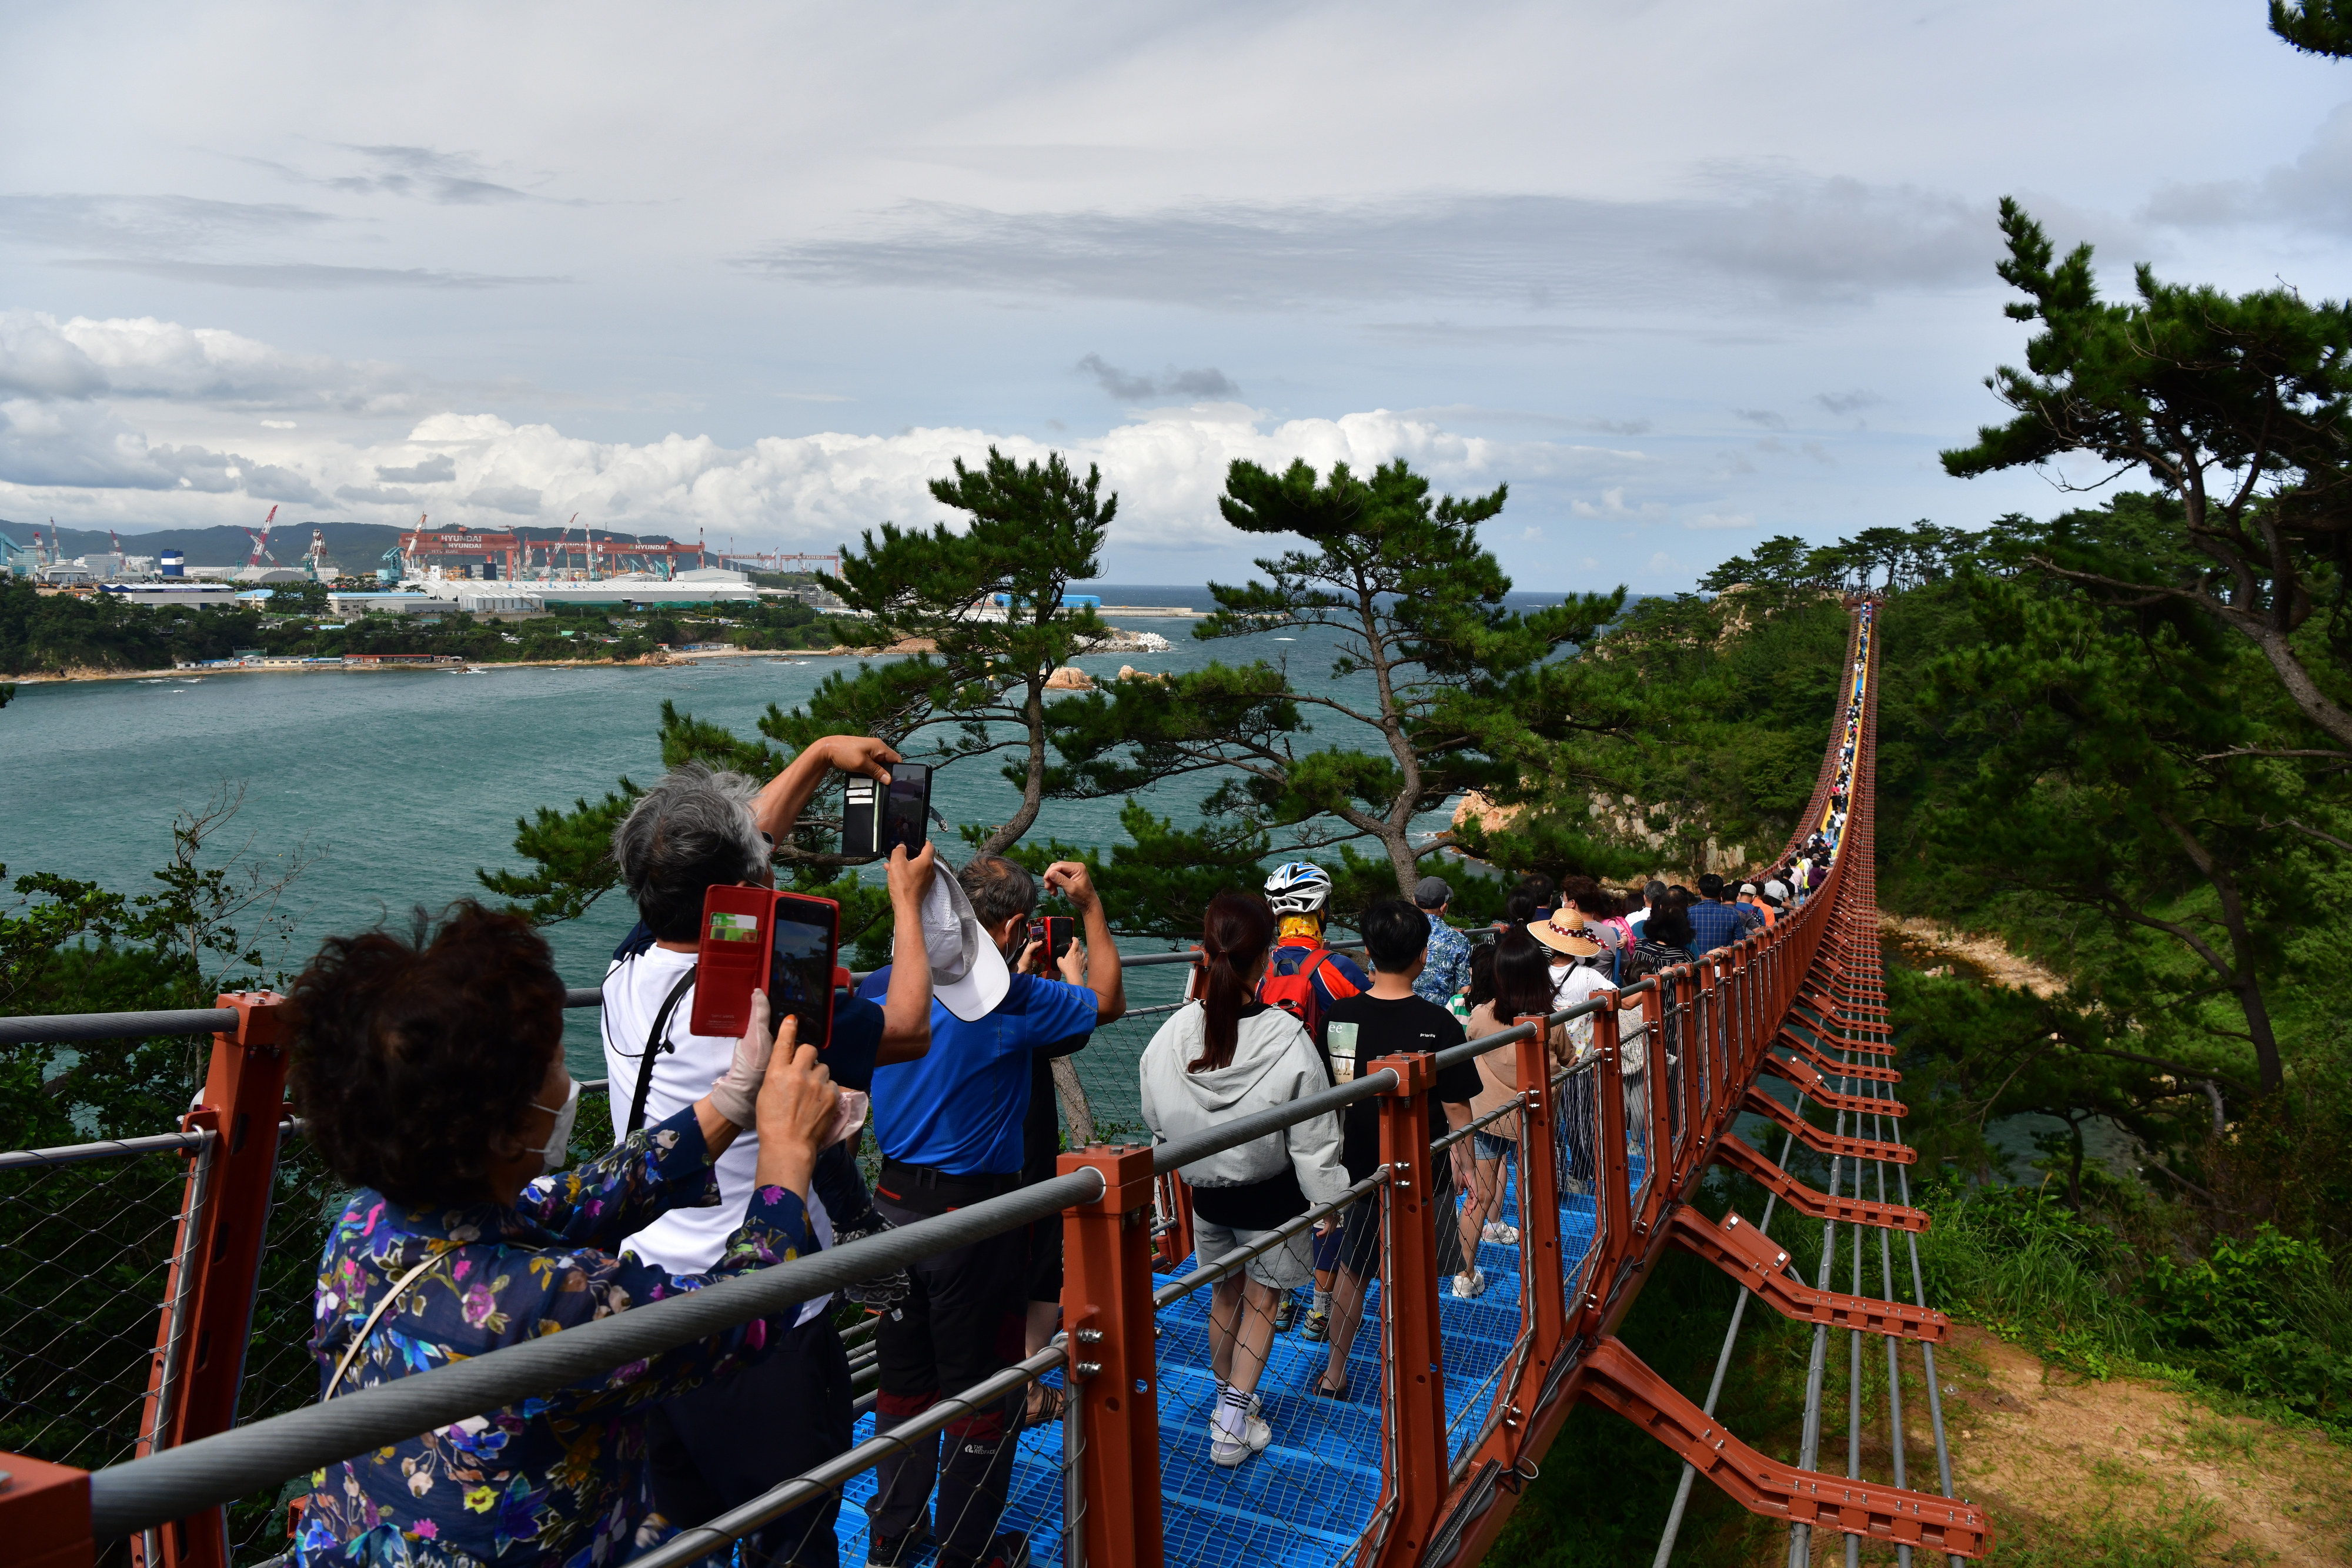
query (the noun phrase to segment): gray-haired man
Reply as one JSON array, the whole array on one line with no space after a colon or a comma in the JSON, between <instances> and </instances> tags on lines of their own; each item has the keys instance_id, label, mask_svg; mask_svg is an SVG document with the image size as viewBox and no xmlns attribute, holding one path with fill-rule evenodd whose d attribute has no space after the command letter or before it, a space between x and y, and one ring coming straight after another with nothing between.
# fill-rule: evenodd
<instances>
[{"instance_id":1,"label":"gray-haired man","mask_svg":"<svg viewBox=\"0 0 2352 1568\"><path fill-rule=\"evenodd\" d=\"M772 850L832 770L877 776L897 755L877 740L836 737L812 745L767 784L689 763L673 770L638 800L614 835L614 854L642 921L616 953L604 984L604 1040L617 1136L626 1133L642 1087L646 1117L656 1122L707 1091L730 1062L735 1041L688 1031L704 894L713 885L773 886ZM647 1458L657 1508L675 1525L698 1524L847 1449L853 1416L847 1361L823 1299L805 1304L768 1356L738 1374L672 1399L647 1415ZM866 1090L877 1064L918 1060L929 1047L930 975L920 946L920 904L932 879L933 851L912 858L897 849L886 869L898 933L915 954L879 1004L836 996L825 1061L844 1087ZM624 1243L643 1259L688 1272L709 1267L750 1199L758 1139L747 1130L715 1165L720 1201L711 1207L675 1209ZM861 1227L881 1228L855 1166L853 1144L838 1144L820 1156L808 1203L812 1229L822 1247L854 1239ZM833 1495L764 1527L750 1544L763 1564L835 1565L838 1497Z\"/></svg>"}]
</instances>

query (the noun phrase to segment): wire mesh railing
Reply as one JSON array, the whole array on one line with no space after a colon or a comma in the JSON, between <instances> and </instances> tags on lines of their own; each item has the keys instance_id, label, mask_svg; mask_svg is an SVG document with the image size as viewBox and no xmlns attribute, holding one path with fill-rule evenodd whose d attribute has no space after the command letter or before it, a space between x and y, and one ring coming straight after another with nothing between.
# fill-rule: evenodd
<instances>
[{"instance_id":1,"label":"wire mesh railing","mask_svg":"<svg viewBox=\"0 0 2352 1568\"><path fill-rule=\"evenodd\" d=\"M1336 1199L1154 1281L1162 1511L1169 1561L1184 1563L1324 1565L1349 1560L1369 1523L1380 1490L1382 1316L1387 1302L1380 1281L1391 1172L1383 1166ZM1314 1275L1318 1233L1334 1223L1328 1333L1321 1340L1276 1327L1282 1299Z\"/></svg>"},{"instance_id":2,"label":"wire mesh railing","mask_svg":"<svg viewBox=\"0 0 2352 1568\"><path fill-rule=\"evenodd\" d=\"M1433 1145L1433 1163L1444 1162L1453 1176L1457 1202L1442 1207L1437 1219L1441 1316L1444 1325L1448 1467L1457 1466L1501 1412L1496 1396L1527 1351L1533 1324L1527 1309L1527 1291L1551 1284L1527 1273L1522 1239L1528 1229L1522 1178L1528 1136L1524 1092L1507 1104L1480 1115ZM1467 1268L1457 1262L1449 1281L1445 1279L1449 1260L1469 1260Z\"/></svg>"},{"instance_id":3,"label":"wire mesh railing","mask_svg":"<svg viewBox=\"0 0 2352 1568\"><path fill-rule=\"evenodd\" d=\"M0 1255L9 1261L0 1279L0 1448L89 1469L128 1459L152 1433L150 1386L159 1379L167 1290L184 1203L189 1201L210 1158L213 1134L198 1132L0 1155Z\"/></svg>"}]
</instances>

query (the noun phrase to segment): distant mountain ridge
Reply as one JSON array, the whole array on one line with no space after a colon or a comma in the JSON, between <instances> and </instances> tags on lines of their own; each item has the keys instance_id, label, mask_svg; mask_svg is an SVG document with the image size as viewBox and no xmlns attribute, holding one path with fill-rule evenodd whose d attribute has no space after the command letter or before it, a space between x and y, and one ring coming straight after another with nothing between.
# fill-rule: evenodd
<instances>
[{"instance_id":1,"label":"distant mountain ridge","mask_svg":"<svg viewBox=\"0 0 2352 1568\"><path fill-rule=\"evenodd\" d=\"M345 522L301 520L273 525L269 538L270 552L281 564L296 565L309 548L312 527L322 530L330 560L346 573L373 570L385 551L396 549L403 528L391 526ZM161 528L142 531L118 530L127 552L149 556L167 549L179 549L192 567L226 567L245 565L252 550L247 530L227 525L198 528ZM59 527L63 552L67 559L110 549L106 530ZM0 519L0 531L20 545L31 545L34 529L39 529L47 541L48 522ZM611 531L597 528L597 540L671 542L669 534L640 535ZM509 530L530 541L551 540L564 530L541 527L523 527ZM580 528L570 531L570 543L576 547L583 538Z\"/></svg>"}]
</instances>

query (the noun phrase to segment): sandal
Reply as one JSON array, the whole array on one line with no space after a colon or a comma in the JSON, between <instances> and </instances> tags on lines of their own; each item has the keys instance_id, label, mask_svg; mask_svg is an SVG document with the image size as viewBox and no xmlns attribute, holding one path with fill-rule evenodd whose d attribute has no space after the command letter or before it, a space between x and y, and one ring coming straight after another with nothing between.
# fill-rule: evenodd
<instances>
[{"instance_id":1,"label":"sandal","mask_svg":"<svg viewBox=\"0 0 2352 1568\"><path fill-rule=\"evenodd\" d=\"M1318 1375L1313 1385L1312 1393L1318 1396L1342 1401L1349 1400L1352 1380L1344 1380L1337 1390L1326 1386L1325 1380L1326 1375Z\"/></svg>"},{"instance_id":2,"label":"sandal","mask_svg":"<svg viewBox=\"0 0 2352 1568\"><path fill-rule=\"evenodd\" d=\"M1066 1391L1040 1382L1030 1384L1024 1406L1024 1426L1034 1427L1062 1420L1066 1400Z\"/></svg>"}]
</instances>

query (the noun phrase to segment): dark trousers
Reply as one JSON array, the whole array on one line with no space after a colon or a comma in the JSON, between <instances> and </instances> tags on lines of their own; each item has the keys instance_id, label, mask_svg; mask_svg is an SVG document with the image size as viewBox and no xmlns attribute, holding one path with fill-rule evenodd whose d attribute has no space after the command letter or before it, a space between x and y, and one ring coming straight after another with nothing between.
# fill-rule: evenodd
<instances>
[{"instance_id":1,"label":"dark trousers","mask_svg":"<svg viewBox=\"0 0 2352 1568\"><path fill-rule=\"evenodd\" d=\"M877 1427L886 1429L1008 1366L1023 1355L1028 1250L1025 1231L1017 1230L917 1261L910 1267L911 1287L904 1301L886 1312L877 1327ZM936 1525L942 1568L963 1568L985 1559L1006 1500L1021 1396L1018 1393L947 1425L949 1452L942 1467L937 1434L880 1461L870 1523L875 1536L896 1540L916 1526L937 1485ZM909 1225L928 1216L877 1193L877 1207L894 1226Z\"/></svg>"},{"instance_id":2,"label":"dark trousers","mask_svg":"<svg viewBox=\"0 0 2352 1568\"><path fill-rule=\"evenodd\" d=\"M680 1527L701 1523L750 1501L788 1479L846 1451L852 1444L851 1375L838 1333L824 1316L788 1332L771 1354L749 1368L667 1400L648 1414L648 1454L656 1505L665 1517ZM744 1542L745 1568L836 1568L839 1560L835 1531L841 1502L836 1491L771 1522Z\"/></svg>"}]
</instances>

